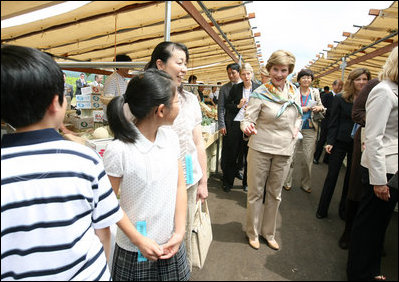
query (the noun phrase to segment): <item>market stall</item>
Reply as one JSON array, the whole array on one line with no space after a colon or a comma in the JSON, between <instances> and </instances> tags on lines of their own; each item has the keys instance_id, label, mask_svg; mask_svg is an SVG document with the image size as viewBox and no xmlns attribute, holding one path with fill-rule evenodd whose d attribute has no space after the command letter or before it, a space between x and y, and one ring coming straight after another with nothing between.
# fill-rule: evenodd
<instances>
[{"instance_id":1,"label":"market stall","mask_svg":"<svg viewBox=\"0 0 399 282\"><path fill-rule=\"evenodd\" d=\"M200 102L201 109L203 117L202 122L202 134L206 151L207 157L207 172L209 178L210 173L218 172L218 167L220 155L221 143L220 145L221 140L217 125L217 106L209 106L202 102Z\"/></svg>"}]
</instances>

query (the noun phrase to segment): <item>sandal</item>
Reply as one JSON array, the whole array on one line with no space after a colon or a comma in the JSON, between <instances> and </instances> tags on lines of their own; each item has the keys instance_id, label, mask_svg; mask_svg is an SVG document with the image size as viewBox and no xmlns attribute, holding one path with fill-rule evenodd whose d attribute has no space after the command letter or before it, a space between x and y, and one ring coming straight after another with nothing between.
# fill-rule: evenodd
<instances>
[{"instance_id":1,"label":"sandal","mask_svg":"<svg viewBox=\"0 0 399 282\"><path fill-rule=\"evenodd\" d=\"M376 276L372 279L375 281L385 281L386 279L387 278L383 275L380 275Z\"/></svg>"}]
</instances>

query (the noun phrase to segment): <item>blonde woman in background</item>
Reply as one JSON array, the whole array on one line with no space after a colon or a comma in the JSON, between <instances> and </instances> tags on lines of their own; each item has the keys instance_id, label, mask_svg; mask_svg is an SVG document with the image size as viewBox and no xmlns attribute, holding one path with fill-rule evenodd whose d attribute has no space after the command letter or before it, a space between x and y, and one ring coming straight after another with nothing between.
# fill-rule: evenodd
<instances>
[{"instance_id":1,"label":"blonde woman in background","mask_svg":"<svg viewBox=\"0 0 399 282\"><path fill-rule=\"evenodd\" d=\"M365 141L365 149L361 157L363 190L363 195L353 224L349 249L347 269L348 280L360 281L377 280L387 280L381 273L381 254L385 233L395 206L398 202L398 187L387 186L387 182L398 170L398 47L394 47L379 76L380 83L372 89L367 99L366 106Z\"/></svg>"},{"instance_id":2,"label":"blonde woman in background","mask_svg":"<svg viewBox=\"0 0 399 282\"><path fill-rule=\"evenodd\" d=\"M313 81L314 76L312 71L308 69L302 69L297 76L297 80L300 86L295 94L299 96L303 114L302 119L302 126L301 133L303 138L297 142L287 178L284 187L288 192L292 186L292 176L295 162L299 161L300 163L304 160L304 165L300 164L302 168L301 173L301 189L308 193L311 193L311 174L317 135L318 124L314 119L315 113L324 112L326 111L322 104L320 97L319 90L316 88L310 87ZM298 159L298 153L302 148L304 159Z\"/></svg>"},{"instance_id":3,"label":"blonde woman in background","mask_svg":"<svg viewBox=\"0 0 399 282\"><path fill-rule=\"evenodd\" d=\"M248 165L248 180L247 213L246 234L249 239L250 246L256 249L260 248L259 235L266 239L267 245L275 251L280 248L275 238L277 214L280 202L283 183L288 171L290 158L293 153L296 140L300 128L302 111L298 100L294 101L296 88L292 83L287 80L287 76L293 71L295 64L295 57L291 52L279 50L273 53L267 63L266 67L271 77L270 81L257 88L251 95L244 118L241 122L241 130L249 137ZM264 205L263 197L264 189L266 194Z\"/></svg>"},{"instance_id":4,"label":"blonde woman in background","mask_svg":"<svg viewBox=\"0 0 399 282\"><path fill-rule=\"evenodd\" d=\"M266 83L267 82L270 80L270 76L269 73L264 65L262 65L262 67L260 69L261 80L262 84Z\"/></svg>"}]
</instances>

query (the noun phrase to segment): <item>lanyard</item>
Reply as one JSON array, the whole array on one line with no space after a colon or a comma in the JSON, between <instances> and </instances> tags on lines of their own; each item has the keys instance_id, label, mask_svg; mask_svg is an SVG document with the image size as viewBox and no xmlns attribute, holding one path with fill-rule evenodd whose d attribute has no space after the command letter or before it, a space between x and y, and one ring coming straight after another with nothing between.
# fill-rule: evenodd
<instances>
[{"instance_id":1,"label":"lanyard","mask_svg":"<svg viewBox=\"0 0 399 282\"><path fill-rule=\"evenodd\" d=\"M301 105L302 107L307 105L307 102L309 98L310 94L311 93L309 93L306 98L305 101L305 103L303 103L302 95L303 96L301 93Z\"/></svg>"}]
</instances>

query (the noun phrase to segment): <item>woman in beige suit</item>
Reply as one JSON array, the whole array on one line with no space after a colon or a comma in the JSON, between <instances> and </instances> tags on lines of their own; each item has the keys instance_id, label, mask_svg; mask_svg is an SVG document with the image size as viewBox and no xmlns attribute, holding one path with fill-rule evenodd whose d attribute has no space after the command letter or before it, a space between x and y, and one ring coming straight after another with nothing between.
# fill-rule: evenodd
<instances>
[{"instance_id":1,"label":"woman in beige suit","mask_svg":"<svg viewBox=\"0 0 399 282\"><path fill-rule=\"evenodd\" d=\"M249 149L247 158L248 166L248 180L247 213L246 234L249 239L250 246L256 249L260 248L259 235L265 238L268 246L277 251L279 246L275 239L276 220L278 208L281 201L281 192L284 180L288 171L290 158L293 153L298 132L300 128L302 111L298 100L294 101L296 88L291 82L287 81L287 76L294 70L295 58L291 52L279 50L273 53L267 63L266 68L270 75L270 80L253 91L250 97L244 118L241 122L241 130L250 137L248 145ZM264 193L266 193L264 206L263 203Z\"/></svg>"}]
</instances>

